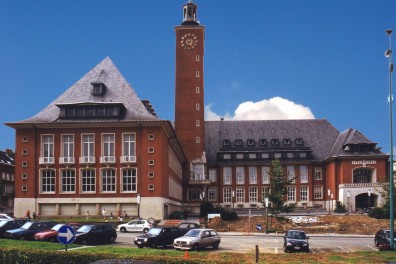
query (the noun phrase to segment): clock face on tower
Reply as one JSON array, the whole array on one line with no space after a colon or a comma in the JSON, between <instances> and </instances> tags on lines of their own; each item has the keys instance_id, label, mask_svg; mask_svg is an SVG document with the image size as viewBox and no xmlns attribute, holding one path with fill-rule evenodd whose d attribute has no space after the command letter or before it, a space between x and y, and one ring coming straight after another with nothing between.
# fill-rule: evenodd
<instances>
[{"instance_id":1,"label":"clock face on tower","mask_svg":"<svg viewBox=\"0 0 396 264\"><path fill-rule=\"evenodd\" d=\"M191 33L187 33L183 35L181 39L181 46L186 50L193 50L197 44L198 40L198 37Z\"/></svg>"}]
</instances>

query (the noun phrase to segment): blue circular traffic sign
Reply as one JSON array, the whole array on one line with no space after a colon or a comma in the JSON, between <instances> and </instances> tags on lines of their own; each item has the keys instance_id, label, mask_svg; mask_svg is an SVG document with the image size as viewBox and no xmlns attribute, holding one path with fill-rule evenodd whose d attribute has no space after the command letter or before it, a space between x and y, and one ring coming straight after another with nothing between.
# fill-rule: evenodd
<instances>
[{"instance_id":1,"label":"blue circular traffic sign","mask_svg":"<svg viewBox=\"0 0 396 264\"><path fill-rule=\"evenodd\" d=\"M67 225L63 225L58 231L58 237L57 235L58 240L61 244L68 245L73 243L75 239L75 231L71 226Z\"/></svg>"}]
</instances>

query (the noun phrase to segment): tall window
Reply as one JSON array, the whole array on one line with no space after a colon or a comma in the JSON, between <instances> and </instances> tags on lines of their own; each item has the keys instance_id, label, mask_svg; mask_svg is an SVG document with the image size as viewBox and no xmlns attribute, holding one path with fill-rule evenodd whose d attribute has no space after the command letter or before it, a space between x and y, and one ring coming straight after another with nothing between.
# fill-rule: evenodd
<instances>
[{"instance_id":1,"label":"tall window","mask_svg":"<svg viewBox=\"0 0 396 264\"><path fill-rule=\"evenodd\" d=\"M230 167L224 167L223 170L223 177L224 183L225 185L229 185L232 184L232 168Z\"/></svg>"},{"instance_id":2,"label":"tall window","mask_svg":"<svg viewBox=\"0 0 396 264\"><path fill-rule=\"evenodd\" d=\"M270 184L270 167L264 166L262 167L261 167L262 183L263 184Z\"/></svg>"},{"instance_id":3,"label":"tall window","mask_svg":"<svg viewBox=\"0 0 396 264\"><path fill-rule=\"evenodd\" d=\"M240 187L236 188L236 201L237 203L241 203L245 202L245 191L243 187Z\"/></svg>"},{"instance_id":4,"label":"tall window","mask_svg":"<svg viewBox=\"0 0 396 264\"><path fill-rule=\"evenodd\" d=\"M204 164L195 164L193 165L194 173L194 179L197 180L205 180L204 168Z\"/></svg>"},{"instance_id":5,"label":"tall window","mask_svg":"<svg viewBox=\"0 0 396 264\"><path fill-rule=\"evenodd\" d=\"M314 199L322 199L323 197L323 186L314 186Z\"/></svg>"},{"instance_id":6,"label":"tall window","mask_svg":"<svg viewBox=\"0 0 396 264\"><path fill-rule=\"evenodd\" d=\"M72 135L62 135L62 152L63 157L73 157L74 155L74 136Z\"/></svg>"},{"instance_id":7,"label":"tall window","mask_svg":"<svg viewBox=\"0 0 396 264\"><path fill-rule=\"evenodd\" d=\"M353 172L353 183L371 183L372 179L372 170L364 168L358 168L360 169L355 169Z\"/></svg>"},{"instance_id":8,"label":"tall window","mask_svg":"<svg viewBox=\"0 0 396 264\"><path fill-rule=\"evenodd\" d=\"M55 193L55 180L56 182L55 174L55 170L41 170L41 175L40 173L41 179L41 193Z\"/></svg>"},{"instance_id":9,"label":"tall window","mask_svg":"<svg viewBox=\"0 0 396 264\"><path fill-rule=\"evenodd\" d=\"M82 136L82 152L84 157L94 157L94 135L92 134L85 134L83 135Z\"/></svg>"},{"instance_id":10,"label":"tall window","mask_svg":"<svg viewBox=\"0 0 396 264\"><path fill-rule=\"evenodd\" d=\"M209 169L209 180L212 182L217 182L217 170L215 169Z\"/></svg>"},{"instance_id":11,"label":"tall window","mask_svg":"<svg viewBox=\"0 0 396 264\"><path fill-rule=\"evenodd\" d=\"M258 196L257 187L249 187L249 202L257 202L258 200Z\"/></svg>"},{"instance_id":12,"label":"tall window","mask_svg":"<svg viewBox=\"0 0 396 264\"><path fill-rule=\"evenodd\" d=\"M123 156L135 156L135 134L133 133L129 133L127 134L123 134Z\"/></svg>"},{"instance_id":13,"label":"tall window","mask_svg":"<svg viewBox=\"0 0 396 264\"><path fill-rule=\"evenodd\" d=\"M308 201L308 186L300 186L300 201Z\"/></svg>"},{"instance_id":14,"label":"tall window","mask_svg":"<svg viewBox=\"0 0 396 264\"><path fill-rule=\"evenodd\" d=\"M208 189L208 201L213 201L211 202L217 201L217 189L213 187L209 188Z\"/></svg>"},{"instance_id":15,"label":"tall window","mask_svg":"<svg viewBox=\"0 0 396 264\"><path fill-rule=\"evenodd\" d=\"M296 187L294 186L288 186L287 189L287 201L290 202L295 202L296 200Z\"/></svg>"},{"instance_id":16,"label":"tall window","mask_svg":"<svg viewBox=\"0 0 396 264\"><path fill-rule=\"evenodd\" d=\"M250 167L249 168L249 183L252 184L257 184L257 168L252 166Z\"/></svg>"},{"instance_id":17,"label":"tall window","mask_svg":"<svg viewBox=\"0 0 396 264\"><path fill-rule=\"evenodd\" d=\"M126 169L122 171L122 192L136 192L137 190L137 173L135 168L131 168L133 169Z\"/></svg>"},{"instance_id":18,"label":"tall window","mask_svg":"<svg viewBox=\"0 0 396 264\"><path fill-rule=\"evenodd\" d=\"M231 203L232 201L232 189L230 188L224 188L223 191L223 202L226 203Z\"/></svg>"},{"instance_id":19,"label":"tall window","mask_svg":"<svg viewBox=\"0 0 396 264\"><path fill-rule=\"evenodd\" d=\"M96 190L96 183L95 170L93 169L85 169L81 171L81 192L95 192Z\"/></svg>"},{"instance_id":20,"label":"tall window","mask_svg":"<svg viewBox=\"0 0 396 264\"><path fill-rule=\"evenodd\" d=\"M295 183L295 169L294 165L288 165L287 168L287 176L289 181L291 181L291 183Z\"/></svg>"},{"instance_id":21,"label":"tall window","mask_svg":"<svg viewBox=\"0 0 396 264\"><path fill-rule=\"evenodd\" d=\"M107 157L113 157L115 152L114 150L115 146L115 135L113 134L103 134L102 139L102 156Z\"/></svg>"},{"instance_id":22,"label":"tall window","mask_svg":"<svg viewBox=\"0 0 396 264\"><path fill-rule=\"evenodd\" d=\"M101 171L102 175L102 192L115 192L116 190L116 173L115 169L104 169Z\"/></svg>"},{"instance_id":23,"label":"tall window","mask_svg":"<svg viewBox=\"0 0 396 264\"><path fill-rule=\"evenodd\" d=\"M43 135L42 138L42 157L49 158L50 158L54 157L54 136L52 135Z\"/></svg>"},{"instance_id":24,"label":"tall window","mask_svg":"<svg viewBox=\"0 0 396 264\"><path fill-rule=\"evenodd\" d=\"M308 179L307 166L305 165L300 165L300 177L301 183L308 183Z\"/></svg>"},{"instance_id":25,"label":"tall window","mask_svg":"<svg viewBox=\"0 0 396 264\"><path fill-rule=\"evenodd\" d=\"M192 201L196 201L200 200L201 191L197 189L189 189L187 192L187 196L188 200Z\"/></svg>"},{"instance_id":26,"label":"tall window","mask_svg":"<svg viewBox=\"0 0 396 264\"><path fill-rule=\"evenodd\" d=\"M70 192L74 193L76 190L75 186L76 184L75 170L62 170L61 173L61 192L64 193Z\"/></svg>"},{"instance_id":27,"label":"tall window","mask_svg":"<svg viewBox=\"0 0 396 264\"><path fill-rule=\"evenodd\" d=\"M322 168L320 167L315 167L314 170L314 179L317 180L322 180Z\"/></svg>"},{"instance_id":28,"label":"tall window","mask_svg":"<svg viewBox=\"0 0 396 264\"><path fill-rule=\"evenodd\" d=\"M264 197L265 198L269 196L269 187L265 186L263 187L262 188L262 201L264 201Z\"/></svg>"},{"instance_id":29,"label":"tall window","mask_svg":"<svg viewBox=\"0 0 396 264\"><path fill-rule=\"evenodd\" d=\"M244 171L244 167L236 167L236 183L239 184L244 184L244 176L245 178Z\"/></svg>"}]
</instances>

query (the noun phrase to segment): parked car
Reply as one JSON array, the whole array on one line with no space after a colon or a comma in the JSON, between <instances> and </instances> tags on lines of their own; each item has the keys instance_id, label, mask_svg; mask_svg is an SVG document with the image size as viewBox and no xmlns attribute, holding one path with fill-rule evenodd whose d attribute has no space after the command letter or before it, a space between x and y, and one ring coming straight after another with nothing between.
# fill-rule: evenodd
<instances>
[{"instance_id":1,"label":"parked car","mask_svg":"<svg viewBox=\"0 0 396 264\"><path fill-rule=\"evenodd\" d=\"M390 248L390 230L378 230L375 235L374 242L375 246L380 248L382 250L386 250ZM394 242L396 245L396 232L394 232Z\"/></svg>"},{"instance_id":2,"label":"parked car","mask_svg":"<svg viewBox=\"0 0 396 264\"><path fill-rule=\"evenodd\" d=\"M201 228L200 224L199 224L195 222L183 222L177 225L177 226L183 234L186 234L189 230L194 229L196 229Z\"/></svg>"},{"instance_id":3,"label":"parked car","mask_svg":"<svg viewBox=\"0 0 396 264\"><path fill-rule=\"evenodd\" d=\"M183 235L179 228L177 227L173 227L166 226L162 227L156 227L152 228L144 235L137 236L134 241L135 245L136 245L140 248L147 247L155 248L159 246L163 246L172 245L175 238L177 238Z\"/></svg>"},{"instance_id":4,"label":"parked car","mask_svg":"<svg viewBox=\"0 0 396 264\"><path fill-rule=\"evenodd\" d=\"M97 224L95 225L84 225L78 229L77 228L76 234L76 238L74 242L74 243L79 244L97 244L101 243L105 244L107 243L114 244L117 237L117 233L115 229L113 228L111 224Z\"/></svg>"},{"instance_id":5,"label":"parked car","mask_svg":"<svg viewBox=\"0 0 396 264\"><path fill-rule=\"evenodd\" d=\"M218 250L221 239L217 232L213 229L199 228L201 229L191 229L183 236L175 239L173 244L174 248L184 250L194 250L198 251L201 248L209 247L213 247L213 248Z\"/></svg>"},{"instance_id":6,"label":"parked car","mask_svg":"<svg viewBox=\"0 0 396 264\"><path fill-rule=\"evenodd\" d=\"M7 214L0 214L0 221L3 220L13 220L14 218Z\"/></svg>"},{"instance_id":7,"label":"parked car","mask_svg":"<svg viewBox=\"0 0 396 264\"><path fill-rule=\"evenodd\" d=\"M61 223L54 226L49 230L45 230L37 233L34 235L34 239L37 241L44 241L53 242L57 242L58 240L57 238L59 229L66 224ZM68 225L72 227L75 230L79 229L82 225L83 224L77 223L70 223L66 225Z\"/></svg>"},{"instance_id":8,"label":"parked car","mask_svg":"<svg viewBox=\"0 0 396 264\"><path fill-rule=\"evenodd\" d=\"M19 228L15 229L8 230L4 233L4 237L12 239L29 240L34 240L34 234L41 231L50 229L57 223L53 222L26 222L24 225Z\"/></svg>"},{"instance_id":9,"label":"parked car","mask_svg":"<svg viewBox=\"0 0 396 264\"><path fill-rule=\"evenodd\" d=\"M301 251L309 252L309 245L308 241L309 237L307 237L304 231L298 230L288 230L285 235L284 238L284 252Z\"/></svg>"},{"instance_id":10,"label":"parked car","mask_svg":"<svg viewBox=\"0 0 396 264\"><path fill-rule=\"evenodd\" d=\"M8 220L0 221L0 238L4 237L4 233L8 230L19 228L24 225L27 221L26 219L14 219L12 220Z\"/></svg>"},{"instance_id":11,"label":"parked car","mask_svg":"<svg viewBox=\"0 0 396 264\"><path fill-rule=\"evenodd\" d=\"M137 220L133 220L127 223L118 225L116 230L122 232L142 232L146 233L154 226L146 220L143 220L139 219Z\"/></svg>"}]
</instances>

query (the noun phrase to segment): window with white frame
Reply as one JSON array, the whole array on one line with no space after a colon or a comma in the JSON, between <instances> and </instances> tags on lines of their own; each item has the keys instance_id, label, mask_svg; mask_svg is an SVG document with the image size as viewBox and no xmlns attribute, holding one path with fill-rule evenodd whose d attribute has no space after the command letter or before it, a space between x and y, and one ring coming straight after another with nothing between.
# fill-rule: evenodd
<instances>
[{"instance_id":1,"label":"window with white frame","mask_svg":"<svg viewBox=\"0 0 396 264\"><path fill-rule=\"evenodd\" d=\"M248 159L257 159L257 154L255 153L249 153L248 157L250 158Z\"/></svg>"},{"instance_id":2,"label":"window with white frame","mask_svg":"<svg viewBox=\"0 0 396 264\"><path fill-rule=\"evenodd\" d=\"M314 199L322 199L323 197L323 186L314 186Z\"/></svg>"},{"instance_id":3,"label":"window with white frame","mask_svg":"<svg viewBox=\"0 0 396 264\"><path fill-rule=\"evenodd\" d=\"M308 201L308 186L300 186L300 201Z\"/></svg>"},{"instance_id":4,"label":"window with white frame","mask_svg":"<svg viewBox=\"0 0 396 264\"><path fill-rule=\"evenodd\" d=\"M295 169L294 165L288 165L287 168L287 173L288 181L292 182L290 183L295 183Z\"/></svg>"},{"instance_id":5,"label":"window with white frame","mask_svg":"<svg viewBox=\"0 0 396 264\"><path fill-rule=\"evenodd\" d=\"M301 183L308 183L308 170L306 165L300 165L300 177Z\"/></svg>"},{"instance_id":6,"label":"window with white frame","mask_svg":"<svg viewBox=\"0 0 396 264\"><path fill-rule=\"evenodd\" d=\"M224 188L223 191L223 202L226 203L231 203L232 201L232 188Z\"/></svg>"},{"instance_id":7,"label":"window with white frame","mask_svg":"<svg viewBox=\"0 0 396 264\"><path fill-rule=\"evenodd\" d=\"M269 153L262 153L261 156L263 159L269 159L270 156Z\"/></svg>"},{"instance_id":8,"label":"window with white frame","mask_svg":"<svg viewBox=\"0 0 396 264\"><path fill-rule=\"evenodd\" d=\"M269 197L269 189L270 191L269 187L265 186L263 187L262 188L262 201L264 201L264 198Z\"/></svg>"},{"instance_id":9,"label":"window with white frame","mask_svg":"<svg viewBox=\"0 0 396 264\"><path fill-rule=\"evenodd\" d=\"M274 158L277 159L281 159L282 157L282 153L274 153Z\"/></svg>"},{"instance_id":10,"label":"window with white frame","mask_svg":"<svg viewBox=\"0 0 396 264\"><path fill-rule=\"evenodd\" d=\"M102 137L102 156L107 157L114 157L115 149L115 135L113 134L103 134Z\"/></svg>"},{"instance_id":11,"label":"window with white frame","mask_svg":"<svg viewBox=\"0 0 396 264\"><path fill-rule=\"evenodd\" d=\"M52 135L43 135L42 138L42 157L47 158L53 158L54 156L54 136Z\"/></svg>"},{"instance_id":12,"label":"window with white frame","mask_svg":"<svg viewBox=\"0 0 396 264\"><path fill-rule=\"evenodd\" d=\"M62 157L74 157L74 136L72 135L62 135Z\"/></svg>"},{"instance_id":13,"label":"window with white frame","mask_svg":"<svg viewBox=\"0 0 396 264\"><path fill-rule=\"evenodd\" d=\"M240 187L236 188L236 202L239 203L244 203L245 201L245 189L243 187Z\"/></svg>"},{"instance_id":14,"label":"window with white frame","mask_svg":"<svg viewBox=\"0 0 396 264\"><path fill-rule=\"evenodd\" d=\"M236 155L236 159L244 159L244 154L242 153L237 153Z\"/></svg>"},{"instance_id":15,"label":"window with white frame","mask_svg":"<svg viewBox=\"0 0 396 264\"><path fill-rule=\"evenodd\" d=\"M258 200L258 192L257 187L249 187L249 202L257 202Z\"/></svg>"},{"instance_id":16,"label":"window with white frame","mask_svg":"<svg viewBox=\"0 0 396 264\"><path fill-rule=\"evenodd\" d=\"M81 192L84 193L91 193L96 191L96 174L94 169L85 169L81 170Z\"/></svg>"},{"instance_id":17,"label":"window with white frame","mask_svg":"<svg viewBox=\"0 0 396 264\"><path fill-rule=\"evenodd\" d=\"M232 184L232 168L230 167L224 167L223 170L223 180L225 185L229 185Z\"/></svg>"},{"instance_id":18,"label":"window with white frame","mask_svg":"<svg viewBox=\"0 0 396 264\"><path fill-rule=\"evenodd\" d=\"M217 182L217 170L215 169L209 169L209 180L212 182Z\"/></svg>"},{"instance_id":19,"label":"window with white frame","mask_svg":"<svg viewBox=\"0 0 396 264\"><path fill-rule=\"evenodd\" d=\"M314 179L317 180L322 180L322 168L320 167L315 167L314 170Z\"/></svg>"},{"instance_id":20,"label":"window with white frame","mask_svg":"<svg viewBox=\"0 0 396 264\"><path fill-rule=\"evenodd\" d=\"M55 193L55 185L56 181L55 170L50 170L44 169L46 170L41 170L40 173L41 178L40 180L41 184L41 188L40 189L41 193Z\"/></svg>"},{"instance_id":21,"label":"window with white frame","mask_svg":"<svg viewBox=\"0 0 396 264\"><path fill-rule=\"evenodd\" d=\"M231 159L231 154L223 154L223 159L227 160Z\"/></svg>"},{"instance_id":22,"label":"window with white frame","mask_svg":"<svg viewBox=\"0 0 396 264\"><path fill-rule=\"evenodd\" d=\"M270 184L270 167L266 166L262 166L264 167L261 167L262 183L263 184Z\"/></svg>"},{"instance_id":23,"label":"window with white frame","mask_svg":"<svg viewBox=\"0 0 396 264\"><path fill-rule=\"evenodd\" d=\"M205 180L204 165L205 164L195 164L193 165L194 175L194 180Z\"/></svg>"},{"instance_id":24,"label":"window with white frame","mask_svg":"<svg viewBox=\"0 0 396 264\"><path fill-rule=\"evenodd\" d=\"M245 181L244 180L245 177L244 172L244 167L236 167L236 183L239 184L244 184Z\"/></svg>"},{"instance_id":25,"label":"window with white frame","mask_svg":"<svg viewBox=\"0 0 396 264\"><path fill-rule=\"evenodd\" d=\"M190 201L199 201L200 199L201 191L198 189L189 189L187 192L187 199Z\"/></svg>"},{"instance_id":26,"label":"window with white frame","mask_svg":"<svg viewBox=\"0 0 396 264\"><path fill-rule=\"evenodd\" d=\"M208 201L212 201L213 202L217 201L217 189L214 187L210 187L212 188L208 188Z\"/></svg>"},{"instance_id":27,"label":"window with white frame","mask_svg":"<svg viewBox=\"0 0 396 264\"><path fill-rule=\"evenodd\" d=\"M253 166L250 166L249 169L249 183L252 184L257 184L257 168Z\"/></svg>"},{"instance_id":28,"label":"window with white frame","mask_svg":"<svg viewBox=\"0 0 396 264\"><path fill-rule=\"evenodd\" d=\"M135 134L133 133L125 133L122 135L123 141L123 156L131 157L135 157L136 155L136 146L135 141L136 143Z\"/></svg>"},{"instance_id":29,"label":"window with white frame","mask_svg":"<svg viewBox=\"0 0 396 264\"><path fill-rule=\"evenodd\" d=\"M290 202L295 202L296 200L296 187L294 186L288 186L287 189L287 201Z\"/></svg>"},{"instance_id":30,"label":"window with white frame","mask_svg":"<svg viewBox=\"0 0 396 264\"><path fill-rule=\"evenodd\" d=\"M197 127L200 126L200 120L196 120L196 125Z\"/></svg>"},{"instance_id":31,"label":"window with white frame","mask_svg":"<svg viewBox=\"0 0 396 264\"><path fill-rule=\"evenodd\" d=\"M94 135L92 134L85 134L83 135L82 136L82 149L83 157L94 157Z\"/></svg>"},{"instance_id":32,"label":"window with white frame","mask_svg":"<svg viewBox=\"0 0 396 264\"><path fill-rule=\"evenodd\" d=\"M200 110L200 104L198 103L196 103L196 110Z\"/></svg>"},{"instance_id":33,"label":"window with white frame","mask_svg":"<svg viewBox=\"0 0 396 264\"><path fill-rule=\"evenodd\" d=\"M101 170L101 191L104 192L115 192L116 190L116 173L115 169L105 169Z\"/></svg>"},{"instance_id":34,"label":"window with white frame","mask_svg":"<svg viewBox=\"0 0 396 264\"><path fill-rule=\"evenodd\" d=\"M76 190L76 179L75 170L71 170L67 169L61 171L61 192L64 193L74 193Z\"/></svg>"},{"instance_id":35,"label":"window with white frame","mask_svg":"<svg viewBox=\"0 0 396 264\"><path fill-rule=\"evenodd\" d=\"M122 172L122 192L136 192L137 190L137 173L136 168L130 168L126 169L123 169Z\"/></svg>"}]
</instances>

